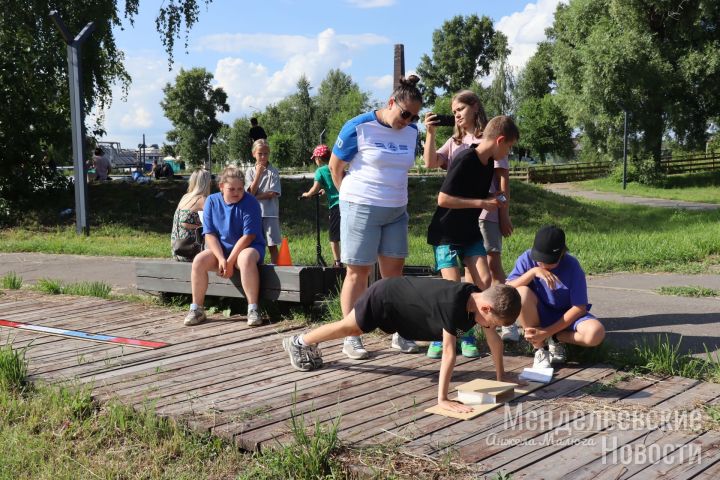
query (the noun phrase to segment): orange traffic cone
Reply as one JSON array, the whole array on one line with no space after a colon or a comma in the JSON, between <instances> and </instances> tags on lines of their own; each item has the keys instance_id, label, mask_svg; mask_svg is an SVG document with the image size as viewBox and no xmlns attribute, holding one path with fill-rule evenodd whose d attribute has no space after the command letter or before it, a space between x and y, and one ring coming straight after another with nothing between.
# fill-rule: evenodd
<instances>
[{"instance_id":1,"label":"orange traffic cone","mask_svg":"<svg viewBox=\"0 0 720 480\"><path fill-rule=\"evenodd\" d=\"M277 266L291 266L293 265L290 253L288 241L286 237L283 237L281 245L278 256Z\"/></svg>"}]
</instances>

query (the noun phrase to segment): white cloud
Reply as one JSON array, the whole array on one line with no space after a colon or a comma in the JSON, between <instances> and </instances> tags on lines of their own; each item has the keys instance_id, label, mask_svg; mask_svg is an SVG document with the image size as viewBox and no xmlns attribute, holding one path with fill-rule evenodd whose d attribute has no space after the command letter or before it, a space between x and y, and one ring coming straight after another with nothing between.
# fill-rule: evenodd
<instances>
[{"instance_id":1,"label":"white cloud","mask_svg":"<svg viewBox=\"0 0 720 480\"><path fill-rule=\"evenodd\" d=\"M139 127L144 128L149 128L153 123L153 118L151 114L145 106L134 103L128 113L124 114L120 120L121 127L127 129L131 129Z\"/></svg>"},{"instance_id":2,"label":"white cloud","mask_svg":"<svg viewBox=\"0 0 720 480\"><path fill-rule=\"evenodd\" d=\"M393 5L397 2L394 0L347 0L347 4L348 3L358 8L377 8L388 7Z\"/></svg>"},{"instance_id":3,"label":"white cloud","mask_svg":"<svg viewBox=\"0 0 720 480\"><path fill-rule=\"evenodd\" d=\"M496 29L503 32L508 38L511 53L508 61L513 67L522 68L537 50L537 43L545 39L545 29L553 25L555 11L559 3L567 3L568 0L539 0L535 3L528 3L523 10L501 18L495 25Z\"/></svg>"},{"instance_id":4,"label":"white cloud","mask_svg":"<svg viewBox=\"0 0 720 480\"><path fill-rule=\"evenodd\" d=\"M170 123L164 116L160 103L163 98L162 88L168 83L172 83L182 65L175 64L173 70L168 71L167 58L153 53L141 53L136 55L127 55L125 62L126 69L132 78L132 82L128 90L126 100L122 99L122 89L120 85L114 85L112 91L113 101L110 109L104 110L104 125L108 135L102 140L120 142L124 148L131 148L142 142L142 135L146 133L146 144L162 144L165 140L165 134L171 127ZM88 125L98 115L98 111L88 119Z\"/></svg>"},{"instance_id":5,"label":"white cloud","mask_svg":"<svg viewBox=\"0 0 720 480\"><path fill-rule=\"evenodd\" d=\"M377 90L391 90L393 83L393 75L389 74L382 76L370 76L366 78L366 82L373 88Z\"/></svg>"},{"instance_id":6,"label":"white cloud","mask_svg":"<svg viewBox=\"0 0 720 480\"><path fill-rule=\"evenodd\" d=\"M222 87L228 95L228 102L231 108L228 117L233 118L257 109L262 110L269 104L276 102L295 91L297 80L304 74L315 88L331 68L348 69L352 63L352 53L361 48L390 42L386 38L371 34L359 35L339 35L332 29L326 29L313 38L303 37L291 48L284 49L282 54L287 56L285 63L275 71L271 71L267 66L236 57L226 57L218 61L214 75L218 86ZM265 35L268 44L281 44L271 35Z\"/></svg>"},{"instance_id":7,"label":"white cloud","mask_svg":"<svg viewBox=\"0 0 720 480\"><path fill-rule=\"evenodd\" d=\"M293 35L225 33L205 36L199 39L197 50L201 51L206 50L227 53L251 52L257 55L264 55L275 59L286 60L316 49L319 40L329 32L337 43L345 49L350 50L358 50L370 46L385 44L389 43L389 38L371 33L352 35L336 35L333 29L327 29L315 37L311 37L299 35Z\"/></svg>"}]
</instances>

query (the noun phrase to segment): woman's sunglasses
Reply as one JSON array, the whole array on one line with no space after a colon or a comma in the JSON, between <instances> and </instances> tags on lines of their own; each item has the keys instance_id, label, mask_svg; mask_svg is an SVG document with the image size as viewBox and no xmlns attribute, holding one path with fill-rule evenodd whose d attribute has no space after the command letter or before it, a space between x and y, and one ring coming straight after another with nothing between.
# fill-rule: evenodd
<instances>
[{"instance_id":1,"label":"woman's sunglasses","mask_svg":"<svg viewBox=\"0 0 720 480\"><path fill-rule=\"evenodd\" d=\"M394 100L394 104L397 105L400 110L400 115L402 119L406 120L410 119L411 123L416 123L419 119L419 115L413 115L412 112L405 110L399 103L395 98Z\"/></svg>"}]
</instances>

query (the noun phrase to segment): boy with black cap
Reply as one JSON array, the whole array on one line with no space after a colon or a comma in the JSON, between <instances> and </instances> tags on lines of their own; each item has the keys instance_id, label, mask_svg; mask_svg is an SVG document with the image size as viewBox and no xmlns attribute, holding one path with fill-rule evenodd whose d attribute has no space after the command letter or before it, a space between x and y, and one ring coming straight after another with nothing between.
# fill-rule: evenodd
<instances>
[{"instance_id":1,"label":"boy with black cap","mask_svg":"<svg viewBox=\"0 0 720 480\"><path fill-rule=\"evenodd\" d=\"M568 254L563 230L553 225L543 227L536 233L533 248L520 255L513 270L509 275L506 283L517 288L522 298L522 308L518 319L525 330L525 338L537 349L535 353L534 367L550 367L552 363L561 363L565 361L564 342L589 347L600 345L605 336L604 326L589 311L592 306L588 302L585 274L576 258ZM547 340L548 349L544 348Z\"/></svg>"}]
</instances>

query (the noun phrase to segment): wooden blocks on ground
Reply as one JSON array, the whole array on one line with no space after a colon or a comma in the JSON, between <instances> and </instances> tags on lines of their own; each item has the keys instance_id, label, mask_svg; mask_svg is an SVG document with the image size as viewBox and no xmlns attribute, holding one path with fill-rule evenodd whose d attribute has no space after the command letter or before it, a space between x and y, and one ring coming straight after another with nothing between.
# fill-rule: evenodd
<instances>
[{"instance_id":1,"label":"wooden blocks on ground","mask_svg":"<svg viewBox=\"0 0 720 480\"><path fill-rule=\"evenodd\" d=\"M531 382L527 386L522 386L515 384L482 379L478 379L461 385L457 387L459 394L456 400L473 407L473 411L466 413L459 413L446 410L437 405L424 410L426 412L464 420L470 420L495 409L504 403L508 402L536 390L544 385L543 383ZM474 403L467 403L463 398L469 400ZM483 403L482 400L486 400L489 403ZM473 402L479 400L478 404Z\"/></svg>"}]
</instances>

